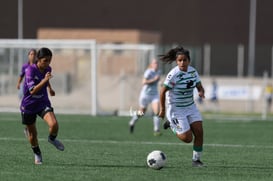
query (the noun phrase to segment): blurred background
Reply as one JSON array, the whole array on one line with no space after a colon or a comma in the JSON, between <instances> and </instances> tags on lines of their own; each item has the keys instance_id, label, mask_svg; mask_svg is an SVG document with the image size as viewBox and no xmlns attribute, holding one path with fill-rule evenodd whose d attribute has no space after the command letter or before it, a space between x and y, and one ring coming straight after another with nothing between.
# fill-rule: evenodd
<instances>
[{"instance_id":1,"label":"blurred background","mask_svg":"<svg viewBox=\"0 0 273 181\"><path fill-rule=\"evenodd\" d=\"M273 73L273 26L271 18L273 17L273 1L269 0L190 0L178 0L162 1L150 0L142 1L121 0L109 1L105 0L97 1L83 0L79 1L51 0L43 1L25 0L0 1L0 111L19 111L20 101L16 84L22 64L27 61L27 53L30 48L40 49L43 45L53 50L54 55L52 65L54 77L51 81L57 95L51 99L56 112L73 113L81 113L94 115L107 114L126 115L131 107L138 108L138 99L143 74L151 59L166 52L177 45L181 45L190 50L191 56L191 63L199 72L206 91L206 100L200 103L196 96L196 102L202 111L225 112L251 112L260 113L264 116L271 112L271 105L267 98L272 94L271 88ZM160 68L163 74L161 81L173 65L168 65L160 63Z\"/></svg>"}]
</instances>

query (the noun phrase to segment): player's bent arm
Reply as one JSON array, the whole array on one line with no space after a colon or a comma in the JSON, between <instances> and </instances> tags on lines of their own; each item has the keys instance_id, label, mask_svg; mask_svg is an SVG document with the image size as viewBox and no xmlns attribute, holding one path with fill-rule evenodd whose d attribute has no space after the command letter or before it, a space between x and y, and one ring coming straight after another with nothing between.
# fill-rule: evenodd
<instances>
[{"instance_id":1,"label":"player's bent arm","mask_svg":"<svg viewBox=\"0 0 273 181\"><path fill-rule=\"evenodd\" d=\"M154 78L150 79L148 79L144 78L142 82L144 84L150 84L155 82L159 80L160 78L160 76L155 76Z\"/></svg>"},{"instance_id":2,"label":"player's bent arm","mask_svg":"<svg viewBox=\"0 0 273 181\"><path fill-rule=\"evenodd\" d=\"M20 89L20 85L23 79L23 77L19 76L17 83L17 87L16 85L17 89Z\"/></svg>"},{"instance_id":3,"label":"player's bent arm","mask_svg":"<svg viewBox=\"0 0 273 181\"><path fill-rule=\"evenodd\" d=\"M55 92L52 87L50 83L50 81L48 81L48 89L51 96L55 96Z\"/></svg>"},{"instance_id":4,"label":"player's bent arm","mask_svg":"<svg viewBox=\"0 0 273 181\"><path fill-rule=\"evenodd\" d=\"M49 81L49 80L52 76L50 72L48 72L47 74L46 72L45 78L41 80L41 82L33 87L30 91L30 94L33 95L37 93L39 91L45 86L46 86L46 85Z\"/></svg>"},{"instance_id":5,"label":"player's bent arm","mask_svg":"<svg viewBox=\"0 0 273 181\"><path fill-rule=\"evenodd\" d=\"M48 89L52 89L52 87L49 81L48 82Z\"/></svg>"},{"instance_id":6,"label":"player's bent arm","mask_svg":"<svg viewBox=\"0 0 273 181\"><path fill-rule=\"evenodd\" d=\"M167 87L163 85L160 90L160 109L158 117L159 115L159 117L164 118L165 116L165 107L166 93L168 90L168 88Z\"/></svg>"},{"instance_id":7,"label":"player's bent arm","mask_svg":"<svg viewBox=\"0 0 273 181\"><path fill-rule=\"evenodd\" d=\"M45 85L48 81L47 82L44 78L40 83L36 85L30 90L30 94L33 95L40 91L42 88L42 87L46 86Z\"/></svg>"},{"instance_id":8,"label":"player's bent arm","mask_svg":"<svg viewBox=\"0 0 273 181\"><path fill-rule=\"evenodd\" d=\"M205 91L200 81L199 83L197 83L196 87L198 91L199 95L199 97L204 98L205 98Z\"/></svg>"}]
</instances>

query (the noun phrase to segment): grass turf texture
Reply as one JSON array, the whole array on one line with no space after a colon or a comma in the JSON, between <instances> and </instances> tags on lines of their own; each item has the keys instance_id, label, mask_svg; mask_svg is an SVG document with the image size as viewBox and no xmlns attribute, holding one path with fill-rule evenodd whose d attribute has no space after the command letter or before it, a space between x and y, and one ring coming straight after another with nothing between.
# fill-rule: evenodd
<instances>
[{"instance_id":1,"label":"grass turf texture","mask_svg":"<svg viewBox=\"0 0 273 181\"><path fill-rule=\"evenodd\" d=\"M118 180L166 180L170 181L175 180L208 180L212 181L239 180L246 180L250 181L255 180L273 180L273 121L256 121L236 120L204 119L205 141L203 157L203 161L207 164L206 168L191 168L192 144L186 144L181 142L172 134L170 130L162 130L163 135L159 137L154 137L152 130L152 122L150 117L145 117L137 123L134 134L129 134L128 125L129 117L95 117L84 115L56 115L60 126L59 139L65 144L65 151L61 152L47 142L48 129L46 124L40 118L37 120L38 134L44 161L42 165L34 165L33 154L29 144L23 134L23 127L20 121L20 114L10 113L0 113L0 164L0 177L2 181L26 180L30 181L57 180ZM159 171L150 169L146 165L146 156L153 150L162 150L167 156L167 166Z\"/></svg>"}]
</instances>

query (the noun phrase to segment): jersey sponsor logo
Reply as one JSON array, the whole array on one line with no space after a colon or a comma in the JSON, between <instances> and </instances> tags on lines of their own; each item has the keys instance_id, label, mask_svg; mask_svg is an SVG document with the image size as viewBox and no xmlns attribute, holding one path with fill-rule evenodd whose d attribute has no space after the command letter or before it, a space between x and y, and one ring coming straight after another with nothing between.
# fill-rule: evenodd
<instances>
[{"instance_id":1,"label":"jersey sponsor logo","mask_svg":"<svg viewBox=\"0 0 273 181\"><path fill-rule=\"evenodd\" d=\"M188 81L187 82L187 88L189 88L193 87L194 83L194 81L192 80Z\"/></svg>"},{"instance_id":2,"label":"jersey sponsor logo","mask_svg":"<svg viewBox=\"0 0 273 181\"><path fill-rule=\"evenodd\" d=\"M180 75L179 73L176 77L180 80L184 78L182 77L186 74L182 73Z\"/></svg>"}]
</instances>

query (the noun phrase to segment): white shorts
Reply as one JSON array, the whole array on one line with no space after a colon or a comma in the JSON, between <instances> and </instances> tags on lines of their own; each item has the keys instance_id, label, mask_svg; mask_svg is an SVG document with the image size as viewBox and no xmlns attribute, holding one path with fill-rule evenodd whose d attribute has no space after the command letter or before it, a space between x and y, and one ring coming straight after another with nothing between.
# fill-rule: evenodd
<instances>
[{"instance_id":1,"label":"white shorts","mask_svg":"<svg viewBox=\"0 0 273 181\"><path fill-rule=\"evenodd\" d=\"M175 132L177 134L182 134L189 130L190 130L190 125L194 122L198 121L202 121L202 117L200 113L195 104L192 105L187 107L177 107L170 105L167 106L167 108L166 117L170 123L170 126L174 133Z\"/></svg>"},{"instance_id":2,"label":"white shorts","mask_svg":"<svg viewBox=\"0 0 273 181\"><path fill-rule=\"evenodd\" d=\"M139 98L139 106L142 108L147 108L149 104L156 102L159 102L159 96L158 94L152 95L147 95L141 94Z\"/></svg>"}]
</instances>

